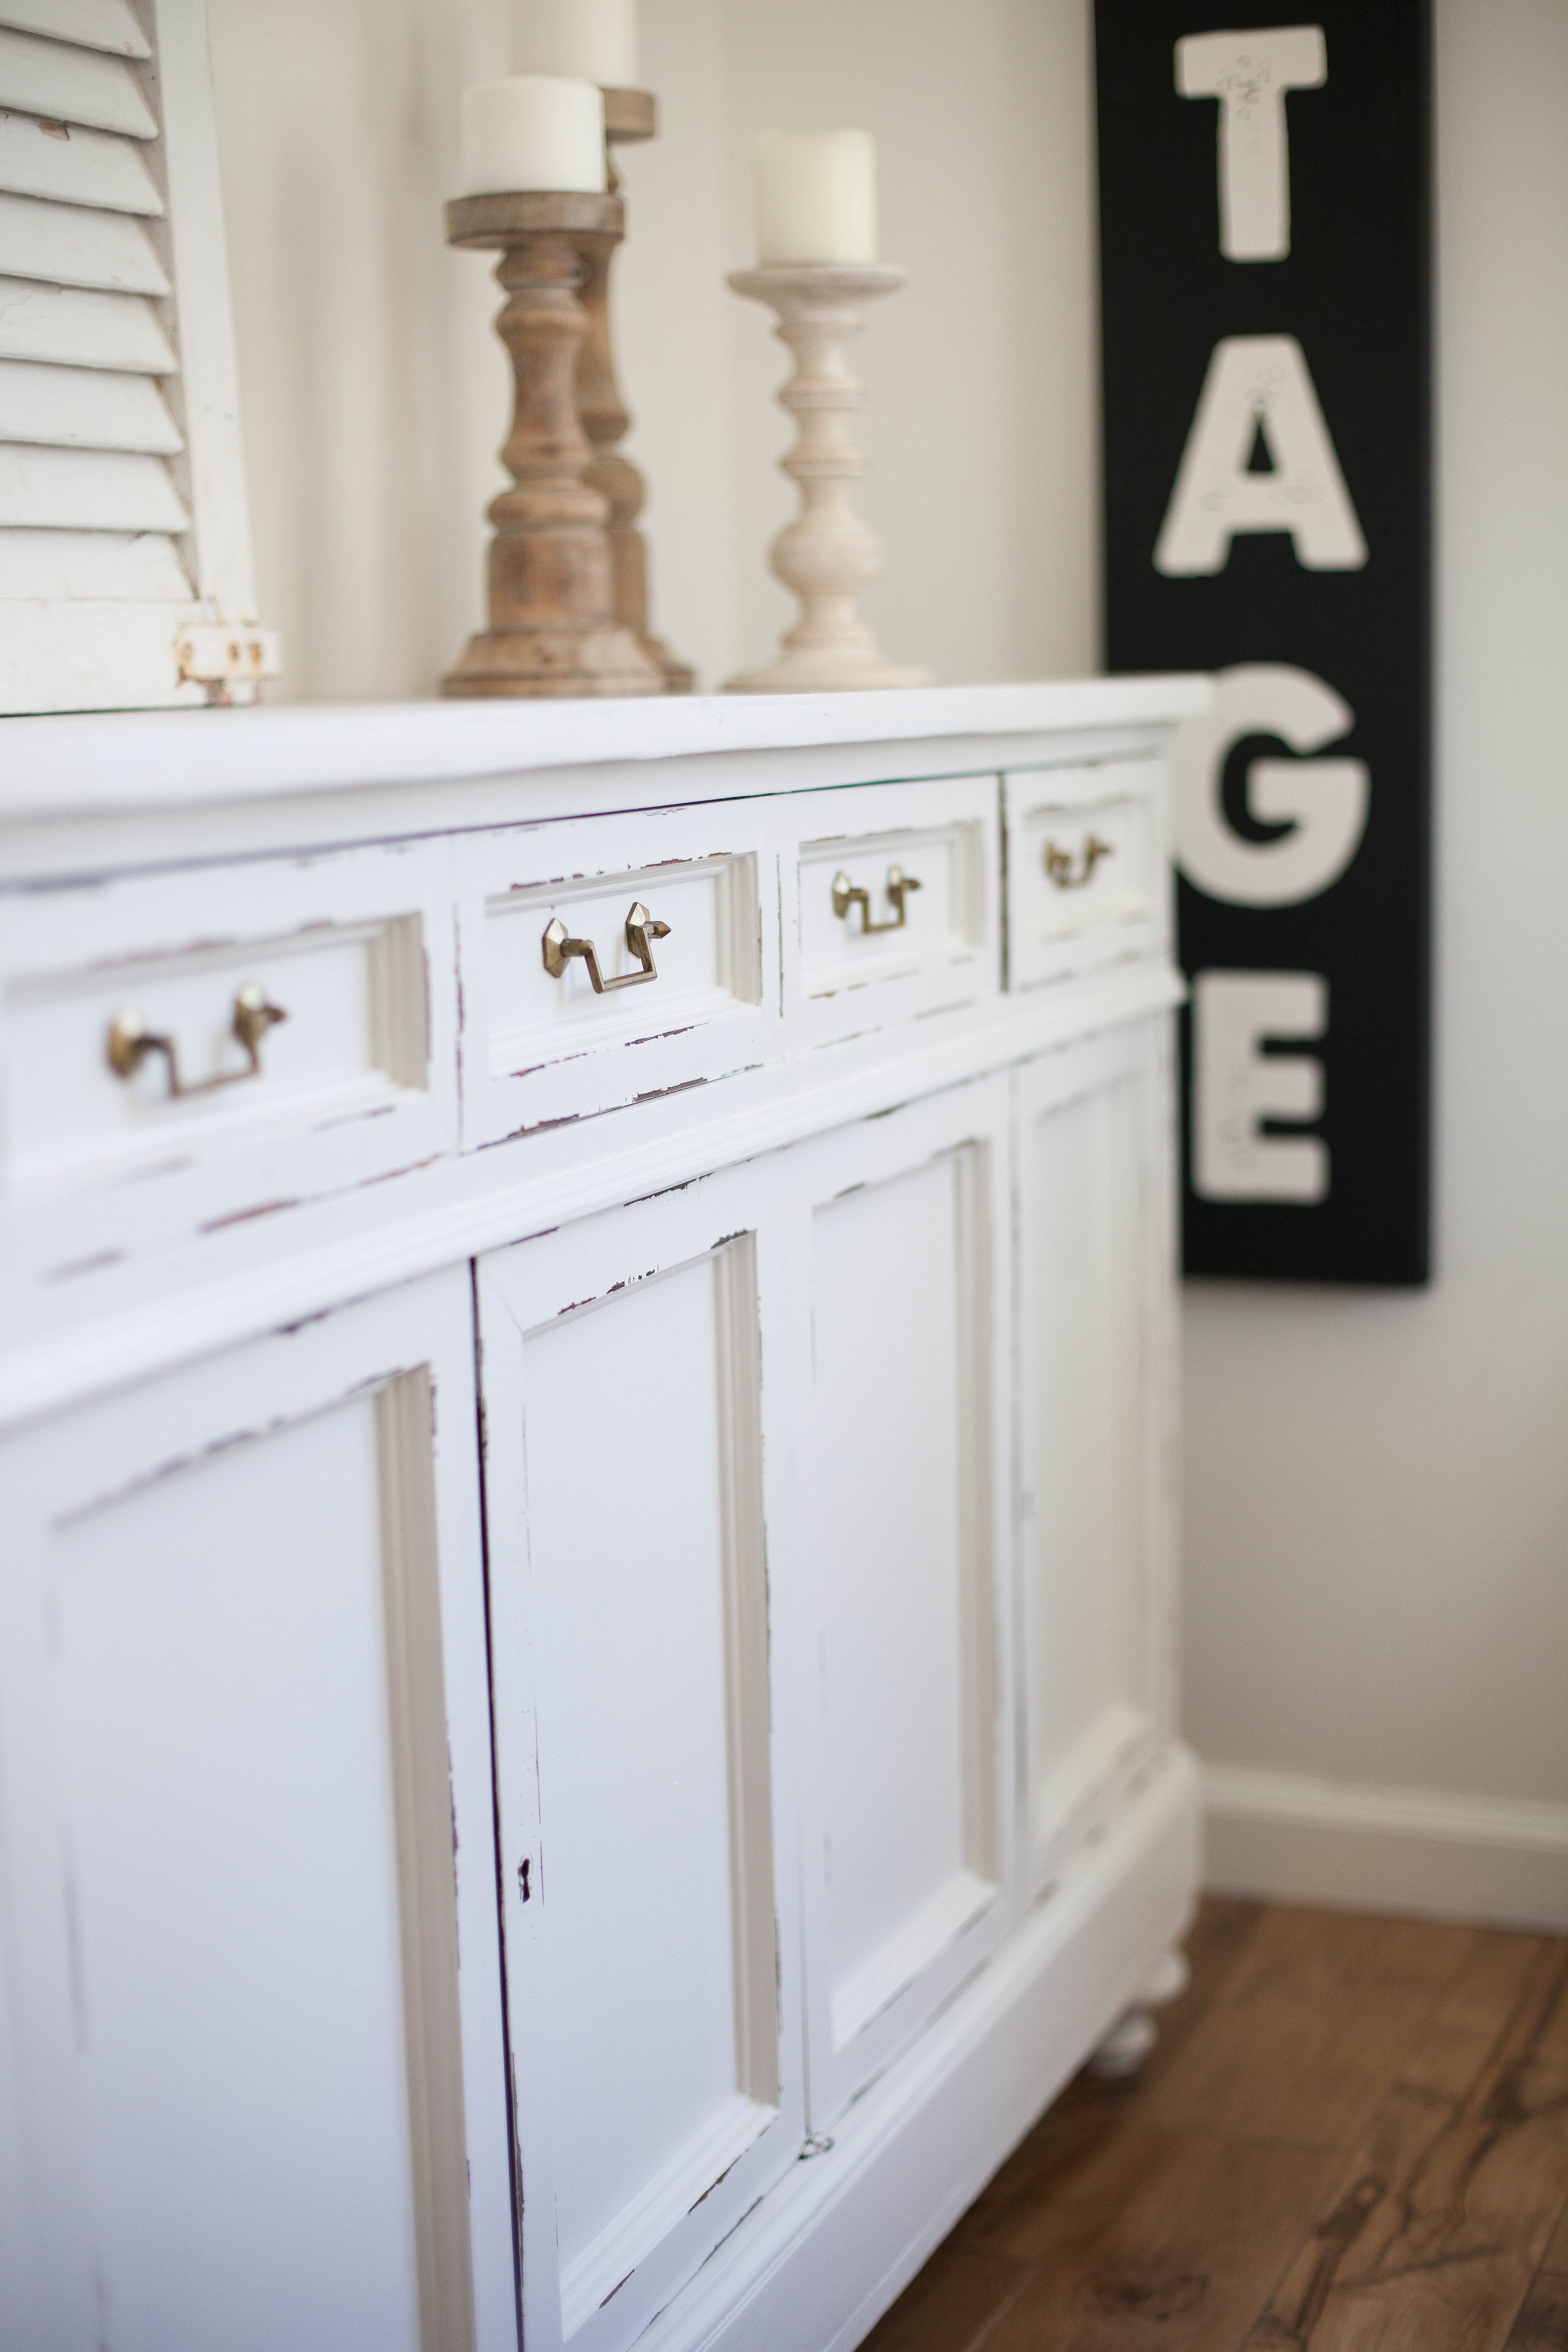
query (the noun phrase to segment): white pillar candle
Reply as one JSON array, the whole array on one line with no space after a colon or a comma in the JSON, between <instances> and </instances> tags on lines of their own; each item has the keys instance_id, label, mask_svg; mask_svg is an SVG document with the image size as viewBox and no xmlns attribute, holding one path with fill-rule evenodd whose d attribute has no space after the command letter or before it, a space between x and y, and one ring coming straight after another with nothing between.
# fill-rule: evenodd
<instances>
[{"instance_id":1,"label":"white pillar candle","mask_svg":"<svg viewBox=\"0 0 1568 2352\"><path fill-rule=\"evenodd\" d=\"M513 0L510 62L517 72L584 79L605 88L638 88L639 66L637 0Z\"/></svg>"},{"instance_id":2,"label":"white pillar candle","mask_svg":"<svg viewBox=\"0 0 1568 2352\"><path fill-rule=\"evenodd\" d=\"M759 266L765 267L806 263L870 263L878 258L875 142L868 132L848 130L824 133L763 132L755 141L754 160Z\"/></svg>"},{"instance_id":3,"label":"white pillar candle","mask_svg":"<svg viewBox=\"0 0 1568 2352\"><path fill-rule=\"evenodd\" d=\"M520 75L468 89L461 100L463 190L468 194L521 192L604 193L605 186L604 103L601 89L589 80Z\"/></svg>"}]
</instances>

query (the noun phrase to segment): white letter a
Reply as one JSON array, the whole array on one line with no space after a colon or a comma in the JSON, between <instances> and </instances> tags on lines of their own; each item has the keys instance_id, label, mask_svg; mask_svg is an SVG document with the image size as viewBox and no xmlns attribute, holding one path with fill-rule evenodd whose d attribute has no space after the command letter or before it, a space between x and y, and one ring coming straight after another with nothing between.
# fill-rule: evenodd
<instances>
[{"instance_id":1,"label":"white letter a","mask_svg":"<svg viewBox=\"0 0 1568 2352\"><path fill-rule=\"evenodd\" d=\"M1354 570L1365 565L1367 551L1300 345L1291 336L1224 339L1215 347L1154 555L1155 569L1173 576L1213 573L1226 568L1234 534L1288 530L1302 567L1313 570ZM1249 471L1248 461L1259 431L1273 463L1269 471Z\"/></svg>"}]
</instances>

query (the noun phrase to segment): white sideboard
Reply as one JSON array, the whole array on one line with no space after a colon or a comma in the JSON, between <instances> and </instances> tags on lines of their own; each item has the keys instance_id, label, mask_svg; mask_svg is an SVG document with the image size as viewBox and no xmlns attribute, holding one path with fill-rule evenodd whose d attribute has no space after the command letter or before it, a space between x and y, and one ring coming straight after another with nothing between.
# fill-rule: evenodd
<instances>
[{"instance_id":1,"label":"white sideboard","mask_svg":"<svg viewBox=\"0 0 1568 2352\"><path fill-rule=\"evenodd\" d=\"M5 1120L0 1416L0 2330L17 2352L848 2352L1050 2098L1140 1995L1187 1919L1197 1877L1194 1779L1174 1728L1172 1007L1163 745L1207 688L1172 679L826 697L12 719L0 734L0 1008Z\"/></svg>"}]
</instances>

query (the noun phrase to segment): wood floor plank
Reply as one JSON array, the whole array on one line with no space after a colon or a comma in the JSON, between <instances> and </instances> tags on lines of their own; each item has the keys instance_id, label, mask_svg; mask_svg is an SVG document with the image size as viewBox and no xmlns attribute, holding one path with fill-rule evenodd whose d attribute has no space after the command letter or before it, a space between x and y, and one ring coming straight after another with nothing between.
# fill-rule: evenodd
<instances>
[{"instance_id":1,"label":"wood floor plank","mask_svg":"<svg viewBox=\"0 0 1568 2352\"><path fill-rule=\"evenodd\" d=\"M865 2340L861 2352L975 2352L1031 2276L1033 2266L958 2244L950 2237L933 2254L905 2292Z\"/></svg>"},{"instance_id":2,"label":"wood floor plank","mask_svg":"<svg viewBox=\"0 0 1568 2352\"><path fill-rule=\"evenodd\" d=\"M1080 2074L1050 2108L868 2341L882 2352L1568 2352L1568 1940L1271 1906L1206 1901L1189 1946L1194 1984L1161 2018L1161 2042L1139 2076L1116 2084Z\"/></svg>"},{"instance_id":3,"label":"wood floor plank","mask_svg":"<svg viewBox=\"0 0 1568 2352\"><path fill-rule=\"evenodd\" d=\"M1568 2274L1568 2201L1566 2201L1542 2261L1542 2268L1548 2273Z\"/></svg>"},{"instance_id":4,"label":"wood floor plank","mask_svg":"<svg viewBox=\"0 0 1568 2352\"><path fill-rule=\"evenodd\" d=\"M1131 2118L1140 2114L1188 2042L1198 2032L1245 1953L1265 1911L1262 1905L1228 1899L1205 1899L1185 1948L1192 1973L1187 1992L1158 2012L1159 2040L1140 2074L1123 2081L1106 2080L1085 2072L1070 2083L959 2223L952 2237L971 2248L1025 2262L1033 2261L1039 2211L1078 2193L1077 2183Z\"/></svg>"},{"instance_id":5,"label":"wood floor plank","mask_svg":"<svg viewBox=\"0 0 1568 2352\"><path fill-rule=\"evenodd\" d=\"M1568 2203L1566 2200L1539 2269L1509 2336L1504 2352L1568 2352Z\"/></svg>"},{"instance_id":6,"label":"wood floor plank","mask_svg":"<svg viewBox=\"0 0 1568 2352\"><path fill-rule=\"evenodd\" d=\"M1378 2109L1351 2165L1247 2342L1247 2352L1502 2352L1528 2299L1568 2193L1568 1942L1479 1932L1468 1962ZM1542 2287L1530 2326L1547 2326L1562 2300Z\"/></svg>"},{"instance_id":7,"label":"wood floor plank","mask_svg":"<svg viewBox=\"0 0 1568 2352\"><path fill-rule=\"evenodd\" d=\"M1151 2095L1149 2118L1174 2129L1201 2129L1248 2140L1282 2139L1300 2145L1351 2149L1483 1932L1460 1926L1270 1906L1208 2017Z\"/></svg>"},{"instance_id":8,"label":"wood floor plank","mask_svg":"<svg viewBox=\"0 0 1568 2352\"><path fill-rule=\"evenodd\" d=\"M1505 2352L1568 2352L1568 2273L1542 2271L1533 2283L1508 2337Z\"/></svg>"},{"instance_id":9,"label":"wood floor plank","mask_svg":"<svg viewBox=\"0 0 1568 2352\"><path fill-rule=\"evenodd\" d=\"M1129 2347L1158 2345L1161 2352L1234 2352L1319 2209L1338 2160L1333 2152L1283 2144L1255 2146L1224 2137L1136 2126L1121 2135L1097 2168L1094 2195L1064 2201L1040 2215L1038 2266L985 2341L985 2352L1129 2352Z\"/></svg>"}]
</instances>

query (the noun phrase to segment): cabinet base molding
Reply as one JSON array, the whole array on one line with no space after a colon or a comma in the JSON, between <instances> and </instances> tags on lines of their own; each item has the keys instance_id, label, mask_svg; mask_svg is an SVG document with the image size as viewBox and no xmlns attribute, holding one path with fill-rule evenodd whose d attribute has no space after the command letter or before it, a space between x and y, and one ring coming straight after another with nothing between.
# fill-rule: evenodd
<instances>
[{"instance_id":1,"label":"cabinet base molding","mask_svg":"<svg viewBox=\"0 0 1568 2352\"><path fill-rule=\"evenodd\" d=\"M1200 1829L1198 1771L1186 1748L1174 1744L1159 1759L1001 1948L900 2064L874 2084L835 2126L830 2147L816 2150L747 2217L641 2339L648 2352L850 2352L925 2261L1187 1928Z\"/></svg>"},{"instance_id":2,"label":"cabinet base molding","mask_svg":"<svg viewBox=\"0 0 1568 2352\"><path fill-rule=\"evenodd\" d=\"M1414 1912L1500 1926L1568 1931L1568 1806L1338 1783L1309 1776L1210 1766L1202 1772L1207 1848L1206 1885L1215 1891L1391 1912Z\"/></svg>"}]
</instances>

